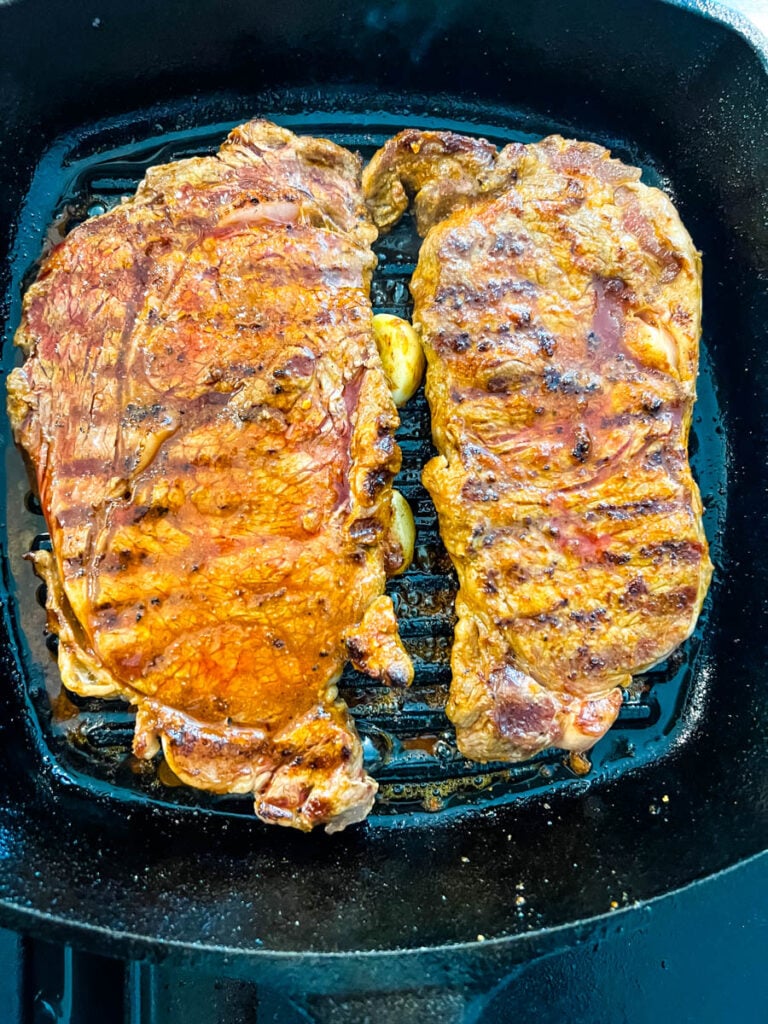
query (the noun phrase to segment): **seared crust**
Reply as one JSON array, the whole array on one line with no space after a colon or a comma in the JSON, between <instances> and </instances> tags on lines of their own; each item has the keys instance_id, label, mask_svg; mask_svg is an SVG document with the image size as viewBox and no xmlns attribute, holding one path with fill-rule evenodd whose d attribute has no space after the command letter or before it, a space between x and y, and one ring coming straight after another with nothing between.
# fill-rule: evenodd
<instances>
[{"instance_id":1,"label":"seared crust","mask_svg":"<svg viewBox=\"0 0 768 1024\"><path fill-rule=\"evenodd\" d=\"M422 475L438 510L441 532L460 579L449 710L463 754L478 760L522 760L551 745L586 750L612 725L631 676L668 656L694 629L711 575L700 497L688 465L687 442L695 393L700 327L701 281L699 256L666 195L639 182L640 172L615 160L599 146L552 137L532 146L513 145L489 160L488 143L444 134L411 132L388 143L364 173L370 208L376 223L389 226L404 194L411 194L425 238L412 284L414 316L428 355L427 392L438 454ZM444 178L446 161L455 169Z\"/></svg>"},{"instance_id":2,"label":"seared crust","mask_svg":"<svg viewBox=\"0 0 768 1024\"><path fill-rule=\"evenodd\" d=\"M356 669L391 686L406 687L412 683L414 675L413 665L399 637L397 621L391 599L382 595L370 604L360 624L346 631L344 636L350 661Z\"/></svg>"},{"instance_id":3,"label":"seared crust","mask_svg":"<svg viewBox=\"0 0 768 1024\"><path fill-rule=\"evenodd\" d=\"M375 231L361 198L359 158L325 140L298 137L267 122L252 122L233 131L218 155L151 168L133 199L76 229L47 259L27 295L17 341L29 358L9 380L9 409L16 438L31 456L54 551L34 558L48 584L50 621L59 634L63 682L80 693L121 693L139 707L135 752L151 757L160 741L174 770L186 783L219 792L253 792L261 818L306 829L323 822L331 830L366 816L377 786L363 771L360 741L335 688L346 658L344 636L383 593L391 516L391 479L401 460L393 437L398 421L373 341L369 292Z\"/></svg>"}]
</instances>

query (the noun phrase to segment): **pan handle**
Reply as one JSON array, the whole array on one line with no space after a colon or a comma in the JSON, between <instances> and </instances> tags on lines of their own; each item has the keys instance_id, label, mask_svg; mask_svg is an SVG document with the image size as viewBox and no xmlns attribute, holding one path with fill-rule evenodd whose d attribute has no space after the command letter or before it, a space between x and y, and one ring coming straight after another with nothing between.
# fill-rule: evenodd
<instances>
[{"instance_id":1,"label":"pan handle","mask_svg":"<svg viewBox=\"0 0 768 1024\"><path fill-rule=\"evenodd\" d=\"M300 1010L306 1017L307 1024L360 1024L370 1022L374 1024L467 1024L472 1024L479 1018L468 1004L473 998L466 999L462 992L436 989L423 990L316 996L307 998Z\"/></svg>"},{"instance_id":2,"label":"pan handle","mask_svg":"<svg viewBox=\"0 0 768 1024\"><path fill-rule=\"evenodd\" d=\"M266 985L250 980L209 976L205 971L135 962L128 966L129 1010L125 1024L249 1024L397 1024L480 1024L485 998L471 992L433 986L411 990L383 991L365 991L365 982L361 976L361 991L354 991L349 979L338 993L299 993Z\"/></svg>"}]
</instances>

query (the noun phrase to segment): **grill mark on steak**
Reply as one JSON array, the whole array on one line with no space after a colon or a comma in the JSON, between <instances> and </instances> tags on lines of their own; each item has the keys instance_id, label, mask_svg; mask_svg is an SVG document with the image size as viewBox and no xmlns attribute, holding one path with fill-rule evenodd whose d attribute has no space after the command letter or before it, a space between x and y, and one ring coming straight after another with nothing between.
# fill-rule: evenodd
<instances>
[{"instance_id":1,"label":"grill mark on steak","mask_svg":"<svg viewBox=\"0 0 768 1024\"><path fill-rule=\"evenodd\" d=\"M690 634L712 574L696 489L687 460L686 444L694 395L699 334L700 260L667 198L639 183L640 174L595 145L554 138L489 155L487 143L468 140L459 152L450 133L427 132L391 140L376 154L364 177L369 207L385 227L392 223L398 185L408 184L424 242L412 284L414 320L429 354L426 386L438 456L426 466L423 478L437 509L443 539L460 578L448 711L463 755L480 760L521 760L552 744L576 751L588 749L613 723L631 674L664 657ZM494 252L508 249L503 274Z\"/></svg>"},{"instance_id":2,"label":"grill mark on steak","mask_svg":"<svg viewBox=\"0 0 768 1024\"><path fill-rule=\"evenodd\" d=\"M50 621L58 633L62 682L85 694L120 692L137 706L134 753L151 758L161 743L170 767L186 783L221 792L251 792L258 815L306 830L320 823L335 831L369 813L377 786L364 772L360 740L334 687L345 662L344 634L364 621L372 606L388 627L382 649L371 643L369 659L381 675L408 682L410 663L399 639L391 601L383 593L390 548L391 478L399 466L395 409L376 353L368 288L375 259L370 247L376 233L361 199L359 158L324 140L299 137L263 121L235 128L218 154L150 169L132 199L75 229L47 259L27 295L18 340L29 358L8 381L14 432L33 460L54 554L34 557L48 584Z\"/></svg>"}]
</instances>

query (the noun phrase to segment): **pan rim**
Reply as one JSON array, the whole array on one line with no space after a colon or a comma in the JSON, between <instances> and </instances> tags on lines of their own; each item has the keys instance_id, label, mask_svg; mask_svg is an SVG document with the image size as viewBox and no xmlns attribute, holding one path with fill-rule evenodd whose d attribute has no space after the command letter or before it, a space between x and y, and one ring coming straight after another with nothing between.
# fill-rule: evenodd
<instances>
[{"instance_id":1,"label":"pan rim","mask_svg":"<svg viewBox=\"0 0 768 1024\"><path fill-rule=\"evenodd\" d=\"M384 949L309 952L198 943L175 939L167 939L131 931L112 931L106 926L69 920L61 914L52 914L0 896L0 917L3 921L13 919L39 933L65 930L72 939L95 946L101 936L122 950L133 947L154 959L166 957L204 957L235 961L240 966L252 964L265 972L287 970L288 965L301 961L302 970L324 970L342 961L359 960L371 965L381 962L387 965L394 956L406 958L410 965L428 961L430 957L489 955L531 950L533 955L544 955L545 949L536 954L536 947L553 942L556 949L560 939L582 930L592 930L608 920L629 920L630 912L652 907L668 897L672 898L710 880L714 880L768 855L765 851L745 855L726 867L694 878L677 888L652 896L633 905L526 932L520 932L479 942L475 940L414 947L396 947ZM742 15L718 3L707 0L655 0L669 6L685 10L726 26L745 40L764 68L768 71L768 39Z\"/></svg>"},{"instance_id":2,"label":"pan rim","mask_svg":"<svg viewBox=\"0 0 768 1024\"><path fill-rule=\"evenodd\" d=\"M747 856L718 871L704 875L674 889L626 906L561 924L494 938L411 947L399 947L375 950L290 951L264 948L198 944L181 940L153 937L130 931L112 932L103 925L87 924L19 905L0 897L0 914L6 927L19 923L24 933L50 939L52 931L68 933L67 943L91 952L105 952L94 944L98 937L106 938L119 949L111 949L108 955L174 966L199 965L199 961L215 959L210 971L221 975L221 968L250 965L262 969L267 977L272 969L276 982L300 961L301 974L310 982L314 971L326 972L336 964L365 963L374 975L378 968L387 968L386 978L394 982L401 981L400 972L391 973L391 961L408 960L407 968L428 968L430 960L440 961L449 956L491 958L495 952L505 958L504 968L510 967L509 953L530 951L527 961L573 946L572 937L577 935L576 942L587 942L600 927L609 921L618 923L616 928L638 919L641 913L653 910L662 901L676 898L700 886L717 880L768 857L767 849ZM373 984L372 990L390 991L400 986ZM301 991L314 992L315 988L309 983ZM146 955L142 958L136 954L140 950ZM239 977L236 970L230 977Z\"/></svg>"}]
</instances>

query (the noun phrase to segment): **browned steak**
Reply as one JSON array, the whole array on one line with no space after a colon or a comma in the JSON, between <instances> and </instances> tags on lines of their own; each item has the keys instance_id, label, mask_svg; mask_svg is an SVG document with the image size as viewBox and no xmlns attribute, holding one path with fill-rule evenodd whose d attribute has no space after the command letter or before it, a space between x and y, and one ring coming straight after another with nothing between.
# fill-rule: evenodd
<instances>
[{"instance_id":1,"label":"browned steak","mask_svg":"<svg viewBox=\"0 0 768 1024\"><path fill-rule=\"evenodd\" d=\"M412 200L424 242L412 284L414 319L428 356L427 392L438 456L425 467L423 479L438 509L441 533L460 577L449 714L456 727L460 750L476 760L522 760L551 745L579 752L588 748L612 725L631 677L669 655L694 629L711 575L699 492L691 476L686 450L697 374L701 297L700 258L666 195L639 182L640 172L615 160L600 146L550 137L535 145L510 145L499 153L489 143L447 133L405 131L386 144L364 172L364 189L374 220L383 229L394 223Z\"/></svg>"},{"instance_id":2,"label":"browned steak","mask_svg":"<svg viewBox=\"0 0 768 1024\"><path fill-rule=\"evenodd\" d=\"M122 694L138 708L134 752L151 757L161 744L173 771L189 785L224 793L252 793L261 819L306 829L322 822L332 831L367 815L377 786L363 771L360 740L335 687L347 656L346 634L353 631L362 650L376 641L379 656L368 660L380 677L408 684L413 672L398 636L391 601L383 595L386 571L397 567L399 554L391 538L391 481L401 457L393 436L398 419L374 344L369 289L376 232L361 198L359 158L325 140L299 137L261 120L235 128L217 155L151 168L132 200L78 227L46 260L26 299L17 341L28 359L9 380L9 408L16 437L32 461L54 551L31 556L48 585L49 621L60 637L59 662L64 683L79 694Z\"/></svg>"}]
</instances>

